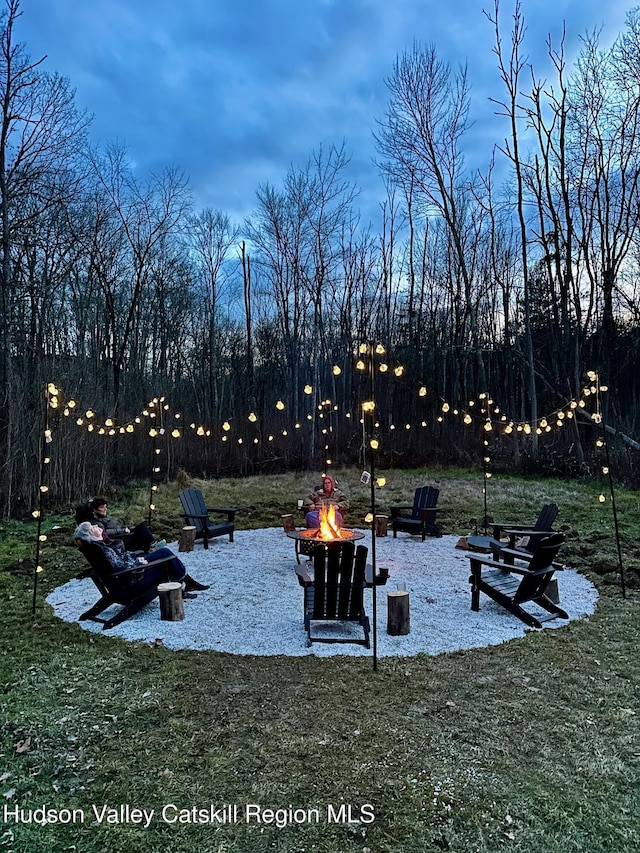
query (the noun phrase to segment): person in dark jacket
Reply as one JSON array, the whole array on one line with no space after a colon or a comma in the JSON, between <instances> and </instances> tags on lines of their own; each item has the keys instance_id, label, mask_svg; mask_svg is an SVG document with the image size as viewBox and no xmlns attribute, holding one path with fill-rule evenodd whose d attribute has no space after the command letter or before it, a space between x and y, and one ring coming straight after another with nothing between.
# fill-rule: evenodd
<instances>
[{"instance_id":1,"label":"person in dark jacket","mask_svg":"<svg viewBox=\"0 0 640 853\"><path fill-rule=\"evenodd\" d=\"M143 557L136 557L126 550L121 540L104 540L103 531L99 524L86 521L78 525L74 533L74 538L87 543L99 546L103 551L110 565L116 571L145 566L144 579L138 582L147 586L156 583L160 583L167 579L184 583L184 592L207 590L208 586L200 583L187 574L186 568L180 559L174 555L170 549L165 547L159 548ZM156 566L153 564L166 558L172 558L171 562Z\"/></svg>"},{"instance_id":2,"label":"person in dark jacket","mask_svg":"<svg viewBox=\"0 0 640 853\"><path fill-rule=\"evenodd\" d=\"M101 528L108 539L118 539L123 540L126 550L141 550L147 554L156 544L154 535L145 523L139 523L132 529L124 525L118 520L107 515L107 499L101 495L93 498L86 504L82 505L76 509L76 521L78 525L86 520L96 524Z\"/></svg>"}]
</instances>

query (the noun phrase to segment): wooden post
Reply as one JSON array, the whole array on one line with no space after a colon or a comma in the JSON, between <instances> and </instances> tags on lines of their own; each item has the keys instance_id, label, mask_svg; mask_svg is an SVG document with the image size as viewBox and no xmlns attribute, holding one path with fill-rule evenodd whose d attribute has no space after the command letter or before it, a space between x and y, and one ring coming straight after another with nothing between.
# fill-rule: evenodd
<instances>
[{"instance_id":1,"label":"wooden post","mask_svg":"<svg viewBox=\"0 0 640 853\"><path fill-rule=\"evenodd\" d=\"M410 631L410 611L409 607L410 601L409 592L405 590L399 590L397 591L389 591L387 595L388 605L388 610L387 633L392 636L408 635Z\"/></svg>"},{"instance_id":2,"label":"wooden post","mask_svg":"<svg viewBox=\"0 0 640 853\"><path fill-rule=\"evenodd\" d=\"M282 516L282 520L283 528L285 532L291 532L295 531L295 522L292 514L287 514Z\"/></svg>"},{"instance_id":3,"label":"wooden post","mask_svg":"<svg viewBox=\"0 0 640 853\"><path fill-rule=\"evenodd\" d=\"M388 516L384 515L375 515L375 533L376 537L387 537L387 524Z\"/></svg>"},{"instance_id":4,"label":"wooden post","mask_svg":"<svg viewBox=\"0 0 640 853\"><path fill-rule=\"evenodd\" d=\"M195 534L196 530L195 526L184 526L182 529L179 545L179 552L190 552L194 550L195 542Z\"/></svg>"},{"instance_id":5,"label":"wooden post","mask_svg":"<svg viewBox=\"0 0 640 853\"><path fill-rule=\"evenodd\" d=\"M181 583L174 581L159 584L157 588L159 593L160 611L161 620L166 621L182 621L184 618L184 611L182 595L182 587Z\"/></svg>"}]
</instances>

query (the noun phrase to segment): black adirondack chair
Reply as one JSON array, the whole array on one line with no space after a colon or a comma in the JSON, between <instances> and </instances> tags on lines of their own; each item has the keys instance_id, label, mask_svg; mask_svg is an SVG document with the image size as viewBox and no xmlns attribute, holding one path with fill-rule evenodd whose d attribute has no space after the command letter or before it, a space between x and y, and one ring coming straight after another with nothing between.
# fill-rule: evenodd
<instances>
[{"instance_id":1,"label":"black adirondack chair","mask_svg":"<svg viewBox=\"0 0 640 853\"><path fill-rule=\"evenodd\" d=\"M311 646L313 642L342 643L355 643L370 648L370 623L364 607L364 591L366 587L366 564L368 548L361 545L356 548L354 542L346 541L316 545L313 556L313 580L305 567L297 567L296 572L300 584L304 589L304 622L307 633L307 645ZM325 636L311 633L314 622L338 622L357 623L363 628L364 638Z\"/></svg>"},{"instance_id":2,"label":"black adirondack chair","mask_svg":"<svg viewBox=\"0 0 640 853\"><path fill-rule=\"evenodd\" d=\"M527 526L515 523L493 523L493 539L498 541L505 536L509 538L508 547L514 547L516 538L528 537L528 542L523 546L530 554L541 539L554 533L552 528L559 511L557 504L550 503L543 506L534 524Z\"/></svg>"},{"instance_id":3,"label":"black adirondack chair","mask_svg":"<svg viewBox=\"0 0 640 853\"><path fill-rule=\"evenodd\" d=\"M532 554L519 550L503 548L502 553L505 563L480 554L470 553L466 555L471 563L471 574L469 580L471 587L471 609L477 612L480 608L480 592L484 593L521 620L530 627L541 628L542 623L558 617L568 619L569 615L546 595L546 591L556 569L560 568L555 559L564 540L563 534L555 533L550 536L544 537L537 544ZM536 618L524 609L523 605L532 601L552 615L542 619Z\"/></svg>"},{"instance_id":4,"label":"black adirondack chair","mask_svg":"<svg viewBox=\"0 0 640 853\"><path fill-rule=\"evenodd\" d=\"M439 537L441 533L440 527L436 522L436 514L438 507L439 489L432 487L422 487L415 490L413 505L394 505L390 506L391 524L394 538L396 538L398 530L421 536L423 542L427 535ZM407 510L412 511L410 516L406 515Z\"/></svg>"},{"instance_id":5,"label":"black adirondack chair","mask_svg":"<svg viewBox=\"0 0 640 853\"><path fill-rule=\"evenodd\" d=\"M196 530L195 535L196 539L202 539L204 548L207 549L209 545L209 539L228 534L230 543L234 538L234 523L236 508L228 508L206 507L203 494L200 490L188 489L181 492L179 497L184 511L182 516L187 524L194 526ZM226 521L213 524L209 516L210 513L216 513L227 516Z\"/></svg>"},{"instance_id":6,"label":"black adirondack chair","mask_svg":"<svg viewBox=\"0 0 640 853\"><path fill-rule=\"evenodd\" d=\"M167 567L173 562L173 557L155 561L153 577L148 583L144 584L147 565L121 570L114 570L100 546L75 539L77 546L89 563L89 567L78 575L78 579L91 578L101 595L99 600L79 617L79 621L90 620L102 623L104 631L116 626L138 612L158 595L157 567L166 563ZM121 605L121 609L109 618L104 618L99 615L115 604Z\"/></svg>"}]
</instances>

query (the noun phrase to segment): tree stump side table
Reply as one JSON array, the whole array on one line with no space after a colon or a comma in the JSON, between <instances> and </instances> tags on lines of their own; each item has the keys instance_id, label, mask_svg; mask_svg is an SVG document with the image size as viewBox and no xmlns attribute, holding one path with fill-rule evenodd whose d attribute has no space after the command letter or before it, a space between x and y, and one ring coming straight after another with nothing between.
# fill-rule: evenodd
<instances>
[{"instance_id":1,"label":"tree stump side table","mask_svg":"<svg viewBox=\"0 0 640 853\"><path fill-rule=\"evenodd\" d=\"M375 533L376 537L386 537L388 529L387 525L388 519L388 515L375 515Z\"/></svg>"},{"instance_id":2,"label":"tree stump side table","mask_svg":"<svg viewBox=\"0 0 640 853\"><path fill-rule=\"evenodd\" d=\"M387 633L392 636L401 636L410 634L410 598L408 590L398 590L387 592L388 617L387 624Z\"/></svg>"},{"instance_id":3,"label":"tree stump side table","mask_svg":"<svg viewBox=\"0 0 640 853\"><path fill-rule=\"evenodd\" d=\"M161 620L174 622L184 620L184 612L181 583L174 581L159 584L157 588L159 593L160 613Z\"/></svg>"},{"instance_id":4,"label":"tree stump side table","mask_svg":"<svg viewBox=\"0 0 640 853\"><path fill-rule=\"evenodd\" d=\"M194 550L195 542L195 536L196 530L195 526L184 526L182 529L178 548L180 552L190 552Z\"/></svg>"}]
</instances>

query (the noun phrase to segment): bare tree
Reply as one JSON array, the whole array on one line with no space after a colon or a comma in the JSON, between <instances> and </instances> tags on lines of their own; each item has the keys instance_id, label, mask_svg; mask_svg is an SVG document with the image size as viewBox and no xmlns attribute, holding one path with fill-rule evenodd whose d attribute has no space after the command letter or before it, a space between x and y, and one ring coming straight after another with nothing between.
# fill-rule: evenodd
<instances>
[{"instance_id":1,"label":"bare tree","mask_svg":"<svg viewBox=\"0 0 640 853\"><path fill-rule=\"evenodd\" d=\"M462 67L453 75L449 64L440 59L434 46L424 48L416 44L396 61L391 77L387 82L391 97L380 131L376 136L377 145L382 157L381 168L399 185L415 185L416 201L425 216L436 215L445 223L451 246L451 259L462 284L466 319L469 325L479 387L486 387L485 367L477 331L477 305L472 269L475 235L474 214L470 206L469 180L465 172L462 141L468 126L469 88L466 69Z\"/></svg>"},{"instance_id":2,"label":"bare tree","mask_svg":"<svg viewBox=\"0 0 640 853\"><path fill-rule=\"evenodd\" d=\"M21 44L14 42L15 24L21 14L19 0L6 0L0 27L0 108L2 112L0 132L0 249L2 253L0 268L0 443L3 466L1 479L4 508L10 506L15 492L22 487L17 481L15 465L25 449L13 445L22 426L15 418L19 409L13 396L19 393L23 411L39 410L40 397L34 387L40 380L40 374L20 375L15 355L24 352L26 342L13 334L14 322L23 318L23 306L19 289L19 273L15 265L25 257L15 250L31 223L56 206L63 206L78 191L77 158L89 120L75 109L73 92L67 81L57 75L46 73L41 66L45 58L32 62ZM20 321L14 330L18 333L23 326Z\"/></svg>"}]
</instances>

